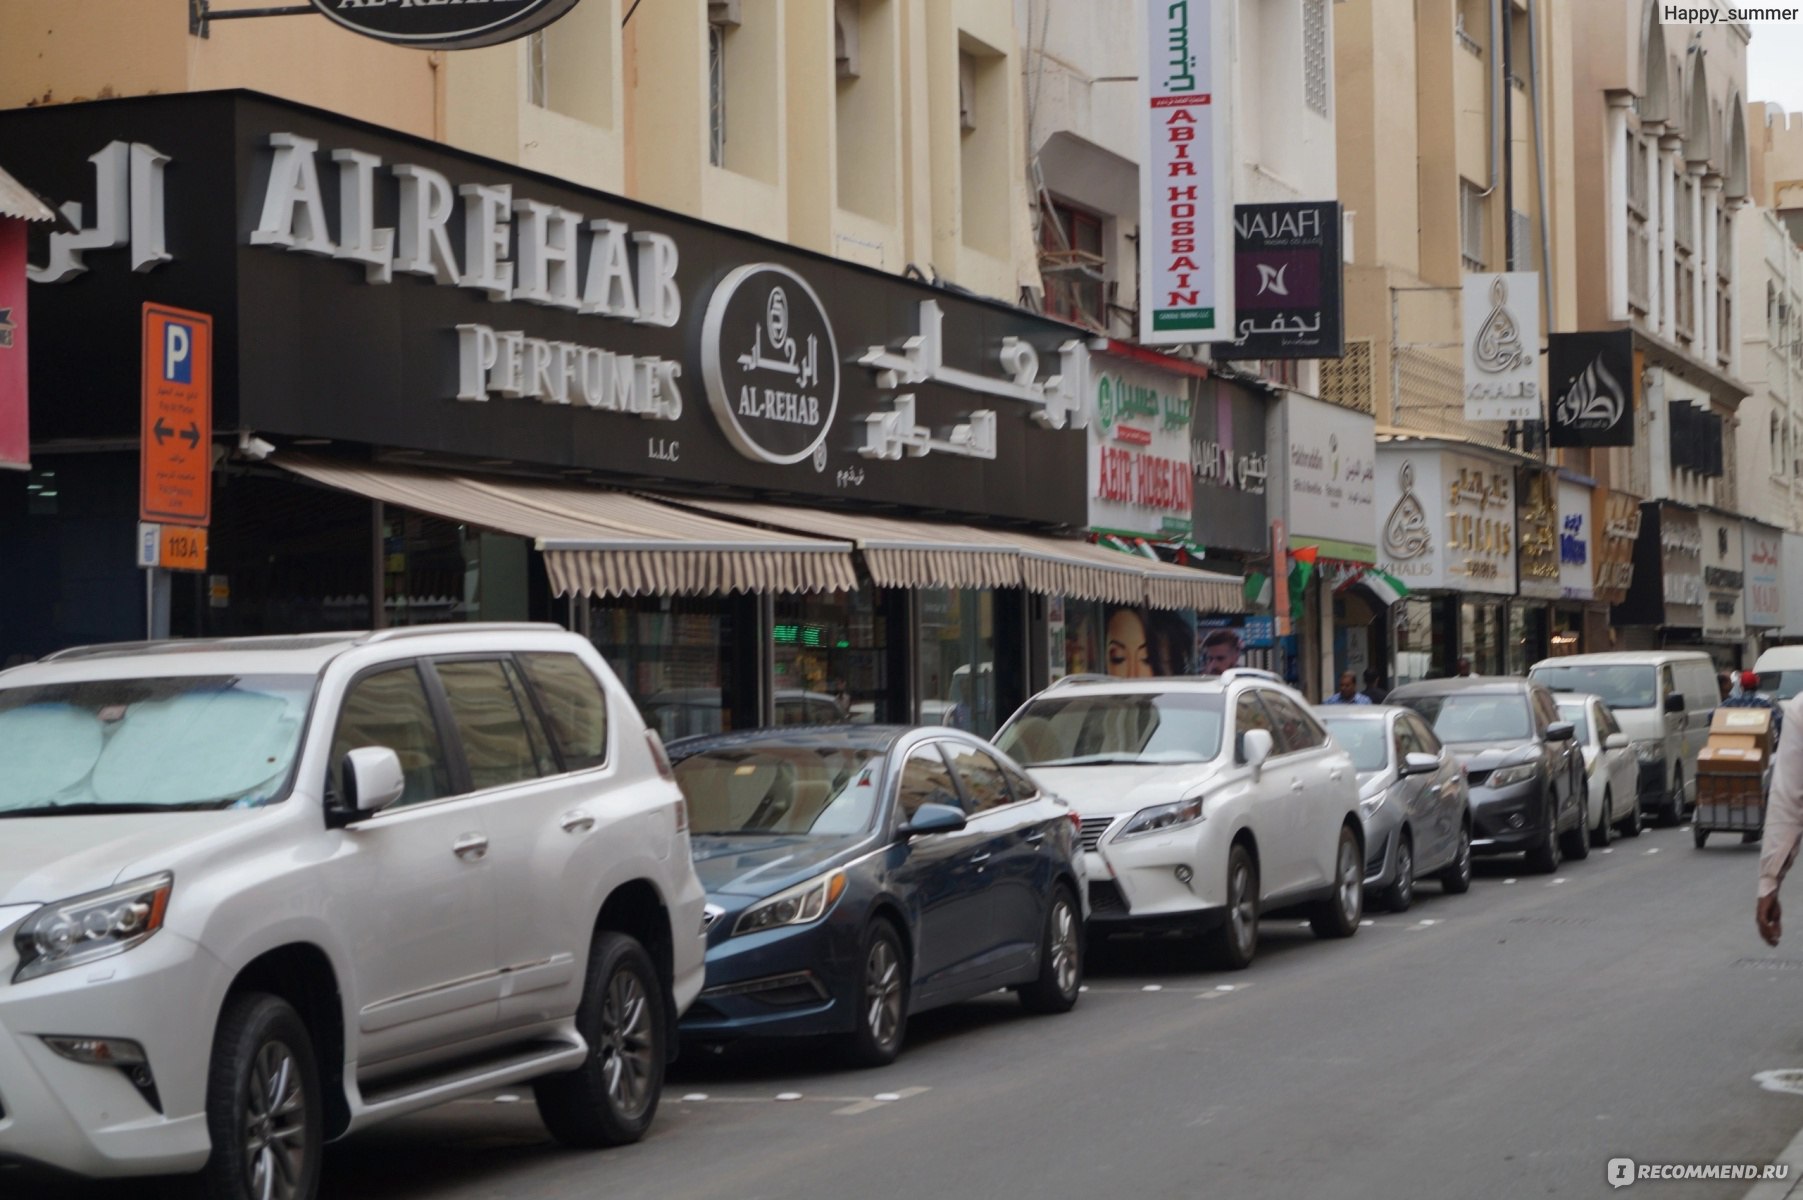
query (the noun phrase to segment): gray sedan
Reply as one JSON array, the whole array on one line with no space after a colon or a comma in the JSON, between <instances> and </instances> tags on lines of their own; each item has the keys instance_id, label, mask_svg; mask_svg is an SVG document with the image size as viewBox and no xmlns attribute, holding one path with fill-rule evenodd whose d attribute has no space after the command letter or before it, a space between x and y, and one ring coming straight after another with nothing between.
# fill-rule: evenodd
<instances>
[{"instance_id":1,"label":"gray sedan","mask_svg":"<svg viewBox=\"0 0 1803 1200\"><path fill-rule=\"evenodd\" d=\"M1353 757L1360 789L1360 809L1367 839L1366 893L1380 895L1391 911L1404 912L1412 903L1416 879L1437 874L1444 891L1456 894L1468 891L1472 876L1470 793L1463 769L1419 715L1403 707L1323 705L1314 710L1335 738Z\"/></svg>"}]
</instances>

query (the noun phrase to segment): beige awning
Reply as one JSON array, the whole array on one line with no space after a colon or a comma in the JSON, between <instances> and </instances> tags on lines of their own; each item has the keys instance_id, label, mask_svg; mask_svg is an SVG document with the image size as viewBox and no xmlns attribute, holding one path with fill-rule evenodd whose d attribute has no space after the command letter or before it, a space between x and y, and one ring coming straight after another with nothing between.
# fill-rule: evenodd
<instances>
[{"instance_id":1,"label":"beige awning","mask_svg":"<svg viewBox=\"0 0 1803 1200\"><path fill-rule=\"evenodd\" d=\"M691 506L719 516L783 530L813 533L855 543L875 584L888 587L984 587L1021 586L1036 593L1115 603L1224 613L1245 612L1241 581L1235 577L1200 571L1100 547L1081 540L1015 531L991 531L974 527L753 502L669 498L666 503Z\"/></svg>"},{"instance_id":2,"label":"beige awning","mask_svg":"<svg viewBox=\"0 0 1803 1200\"><path fill-rule=\"evenodd\" d=\"M553 590L559 595L723 594L733 592L802 592L855 590L857 581L850 543L805 535L772 534L637 495L591 487L462 475L447 471L331 462L285 455L271 461L313 482L447 519L532 539L544 553Z\"/></svg>"},{"instance_id":3,"label":"beige awning","mask_svg":"<svg viewBox=\"0 0 1803 1200\"><path fill-rule=\"evenodd\" d=\"M56 213L16 179L0 168L0 215L30 222L48 221L56 219Z\"/></svg>"}]
</instances>

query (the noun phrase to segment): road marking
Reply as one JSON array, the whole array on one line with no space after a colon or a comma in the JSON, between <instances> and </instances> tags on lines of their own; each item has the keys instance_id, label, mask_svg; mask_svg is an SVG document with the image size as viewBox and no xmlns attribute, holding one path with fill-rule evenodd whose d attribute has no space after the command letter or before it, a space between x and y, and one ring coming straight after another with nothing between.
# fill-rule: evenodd
<instances>
[{"instance_id":1,"label":"road marking","mask_svg":"<svg viewBox=\"0 0 1803 1200\"><path fill-rule=\"evenodd\" d=\"M1149 993L1163 991L1162 985L1154 984L1150 984L1142 986L1141 991Z\"/></svg>"},{"instance_id":2,"label":"road marking","mask_svg":"<svg viewBox=\"0 0 1803 1200\"><path fill-rule=\"evenodd\" d=\"M1658 846L1653 848L1649 848L1645 853L1649 855L1656 854L1660 852Z\"/></svg>"},{"instance_id":3,"label":"road marking","mask_svg":"<svg viewBox=\"0 0 1803 1200\"><path fill-rule=\"evenodd\" d=\"M880 1093L871 1098L856 1101L834 1110L832 1115L861 1115L887 1106L892 1103L925 1093L930 1089L924 1086L916 1086L888 1093Z\"/></svg>"},{"instance_id":4,"label":"road marking","mask_svg":"<svg viewBox=\"0 0 1803 1200\"><path fill-rule=\"evenodd\" d=\"M706 1093L697 1092L685 1094L680 1098L682 1102L700 1102L708 1100L710 1096Z\"/></svg>"},{"instance_id":5,"label":"road marking","mask_svg":"<svg viewBox=\"0 0 1803 1200\"><path fill-rule=\"evenodd\" d=\"M1363 919L1360 923L1361 927L1370 927L1377 923L1371 919Z\"/></svg>"},{"instance_id":6,"label":"road marking","mask_svg":"<svg viewBox=\"0 0 1803 1200\"><path fill-rule=\"evenodd\" d=\"M495 1103L505 1104L518 1103L521 1098L518 1094L500 1094L495 1097Z\"/></svg>"},{"instance_id":7,"label":"road marking","mask_svg":"<svg viewBox=\"0 0 1803 1200\"><path fill-rule=\"evenodd\" d=\"M802 1094L797 1092L784 1092L776 1095L775 1100L782 1102L787 1102L798 1101L803 1098Z\"/></svg>"},{"instance_id":8,"label":"road marking","mask_svg":"<svg viewBox=\"0 0 1803 1200\"><path fill-rule=\"evenodd\" d=\"M1217 984L1214 989L1219 992L1230 992L1236 990L1236 985L1232 984Z\"/></svg>"},{"instance_id":9,"label":"road marking","mask_svg":"<svg viewBox=\"0 0 1803 1200\"><path fill-rule=\"evenodd\" d=\"M1423 919L1418 922L1418 927L1426 927L1433 926L1439 923L1438 919Z\"/></svg>"},{"instance_id":10,"label":"road marking","mask_svg":"<svg viewBox=\"0 0 1803 1200\"><path fill-rule=\"evenodd\" d=\"M1519 881L1515 878L1506 878L1501 882L1506 885L1513 885Z\"/></svg>"},{"instance_id":11,"label":"road marking","mask_svg":"<svg viewBox=\"0 0 1803 1200\"><path fill-rule=\"evenodd\" d=\"M1612 848L1604 848L1599 852L1606 855L1614 852Z\"/></svg>"},{"instance_id":12,"label":"road marking","mask_svg":"<svg viewBox=\"0 0 1803 1200\"><path fill-rule=\"evenodd\" d=\"M1565 877L1557 877L1547 882L1546 886L1553 886L1562 884L1567 881Z\"/></svg>"}]
</instances>

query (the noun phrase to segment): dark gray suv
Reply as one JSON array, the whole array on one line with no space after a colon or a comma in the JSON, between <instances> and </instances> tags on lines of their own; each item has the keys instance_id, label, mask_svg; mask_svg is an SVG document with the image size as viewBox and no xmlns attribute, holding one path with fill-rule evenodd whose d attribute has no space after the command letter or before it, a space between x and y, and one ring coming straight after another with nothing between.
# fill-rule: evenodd
<instances>
[{"instance_id":1,"label":"dark gray suv","mask_svg":"<svg viewBox=\"0 0 1803 1200\"><path fill-rule=\"evenodd\" d=\"M1589 852L1585 826L1586 779L1581 749L1573 738L1574 727L1560 718L1555 698L1546 687L1524 679L1496 677L1465 677L1409 683L1390 692L1386 702L1411 707L1431 723L1437 736L1463 764L1469 780L1473 817L1473 853L1480 856L1524 852L1528 869L1548 874L1565 858L1583 859Z\"/></svg>"}]
</instances>

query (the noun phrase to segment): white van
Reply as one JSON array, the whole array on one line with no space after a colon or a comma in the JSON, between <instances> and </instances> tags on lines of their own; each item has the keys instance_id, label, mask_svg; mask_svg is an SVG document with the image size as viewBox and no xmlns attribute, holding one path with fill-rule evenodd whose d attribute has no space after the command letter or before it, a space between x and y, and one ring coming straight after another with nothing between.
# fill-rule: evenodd
<instances>
[{"instance_id":1,"label":"white van","mask_svg":"<svg viewBox=\"0 0 1803 1200\"><path fill-rule=\"evenodd\" d=\"M1752 670L1760 677L1759 691L1778 701L1788 700L1803 692L1803 644L1769 648L1759 656Z\"/></svg>"},{"instance_id":2,"label":"white van","mask_svg":"<svg viewBox=\"0 0 1803 1200\"><path fill-rule=\"evenodd\" d=\"M1711 657L1700 651L1663 650L1596 653L1545 659L1531 667L1530 677L1558 693L1595 693L1604 699L1633 743L1638 762L1638 783L1641 808L1676 824L1695 804L1696 757L1706 740L1711 715L1720 702L1718 676Z\"/></svg>"}]
</instances>

